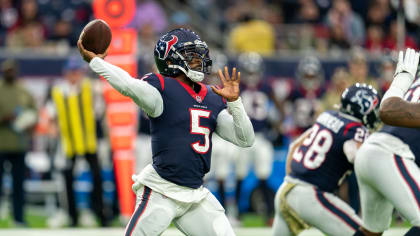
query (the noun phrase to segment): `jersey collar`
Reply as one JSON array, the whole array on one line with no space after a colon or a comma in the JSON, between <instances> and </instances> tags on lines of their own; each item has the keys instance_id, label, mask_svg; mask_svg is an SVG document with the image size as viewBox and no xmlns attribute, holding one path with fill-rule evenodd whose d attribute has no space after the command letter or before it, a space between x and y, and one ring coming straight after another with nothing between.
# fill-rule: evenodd
<instances>
[{"instance_id":1,"label":"jersey collar","mask_svg":"<svg viewBox=\"0 0 420 236\"><path fill-rule=\"evenodd\" d=\"M184 83L178 80L175 81L177 81L183 86L186 91L190 94L193 99L200 103L203 101L207 93L207 86L201 83L195 83L201 86L199 93L196 93L191 87Z\"/></svg>"}]
</instances>

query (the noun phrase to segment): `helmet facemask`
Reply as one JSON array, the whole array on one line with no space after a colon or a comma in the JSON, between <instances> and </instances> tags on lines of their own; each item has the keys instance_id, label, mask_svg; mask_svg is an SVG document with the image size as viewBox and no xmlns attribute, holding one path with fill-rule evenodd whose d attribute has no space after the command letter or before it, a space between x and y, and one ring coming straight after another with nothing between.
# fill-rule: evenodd
<instances>
[{"instance_id":1,"label":"helmet facemask","mask_svg":"<svg viewBox=\"0 0 420 236\"><path fill-rule=\"evenodd\" d=\"M368 128L371 130L376 130L380 127L381 123L381 121L379 115L379 97L378 100L372 104L371 103L370 107L367 112L363 115L362 119L362 123Z\"/></svg>"},{"instance_id":2,"label":"helmet facemask","mask_svg":"<svg viewBox=\"0 0 420 236\"><path fill-rule=\"evenodd\" d=\"M168 65L169 68L173 68L178 69L184 73L188 78L194 82L201 82L204 78L204 74L210 74L212 62L209 56L209 51L207 45L203 42L192 44L186 45L180 50L176 50L174 57L180 58L178 64L174 64Z\"/></svg>"},{"instance_id":3,"label":"helmet facemask","mask_svg":"<svg viewBox=\"0 0 420 236\"><path fill-rule=\"evenodd\" d=\"M381 123L381 121L379 117L379 106L375 108L371 112L363 116L362 122L368 129L372 130L376 130L380 127Z\"/></svg>"},{"instance_id":4,"label":"helmet facemask","mask_svg":"<svg viewBox=\"0 0 420 236\"><path fill-rule=\"evenodd\" d=\"M318 75L314 74L304 74L300 80L300 81L302 85L305 90L315 90L319 89L322 84L323 79Z\"/></svg>"}]
</instances>

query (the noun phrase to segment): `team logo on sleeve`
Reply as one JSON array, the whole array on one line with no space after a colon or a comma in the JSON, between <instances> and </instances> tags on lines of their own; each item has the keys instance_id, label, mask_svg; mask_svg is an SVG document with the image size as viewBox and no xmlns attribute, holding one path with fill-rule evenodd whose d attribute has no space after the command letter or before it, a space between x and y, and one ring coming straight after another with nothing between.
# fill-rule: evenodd
<instances>
[{"instance_id":1,"label":"team logo on sleeve","mask_svg":"<svg viewBox=\"0 0 420 236\"><path fill-rule=\"evenodd\" d=\"M160 39L155 48L155 51L157 51L159 59L164 60L165 60L168 55L170 50L172 46L178 42L178 37L174 35L170 35L170 36L165 37L162 39Z\"/></svg>"}]
</instances>

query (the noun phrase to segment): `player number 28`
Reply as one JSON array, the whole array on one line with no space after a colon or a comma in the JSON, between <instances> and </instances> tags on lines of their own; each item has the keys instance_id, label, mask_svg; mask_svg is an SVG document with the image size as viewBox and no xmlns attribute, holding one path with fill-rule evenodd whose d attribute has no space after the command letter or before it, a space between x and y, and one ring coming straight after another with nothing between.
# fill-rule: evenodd
<instances>
[{"instance_id":1,"label":"player number 28","mask_svg":"<svg viewBox=\"0 0 420 236\"><path fill-rule=\"evenodd\" d=\"M190 112L191 122L190 121L191 128L190 130L191 134L197 134L204 135L204 144L201 144L200 141L195 142L191 144L193 150L197 152L202 154L206 153L209 149L210 145L209 138L210 133L210 129L207 127L200 126L200 118L209 118L211 113L210 111L200 109L196 109L190 108Z\"/></svg>"},{"instance_id":2,"label":"player number 28","mask_svg":"<svg viewBox=\"0 0 420 236\"><path fill-rule=\"evenodd\" d=\"M324 129L320 129L319 125L314 125L311 132L310 136L306 138L302 144L302 146L308 146L307 151L303 154L299 147L293 154L293 159L300 163L303 158L303 164L306 168L310 169L314 169L319 168L324 161L327 153L330 149L333 142L333 138L329 130Z\"/></svg>"}]
</instances>

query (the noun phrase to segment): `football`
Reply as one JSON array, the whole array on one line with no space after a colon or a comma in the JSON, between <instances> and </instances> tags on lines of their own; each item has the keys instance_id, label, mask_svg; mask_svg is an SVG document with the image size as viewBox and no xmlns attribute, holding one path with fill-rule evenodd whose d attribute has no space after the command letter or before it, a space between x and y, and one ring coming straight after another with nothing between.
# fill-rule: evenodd
<instances>
[{"instance_id":1,"label":"football","mask_svg":"<svg viewBox=\"0 0 420 236\"><path fill-rule=\"evenodd\" d=\"M107 23L103 20L99 19L95 19L87 24L83 29L80 36L81 41L84 48L97 54L103 54L109 46L112 38L111 30Z\"/></svg>"}]
</instances>

